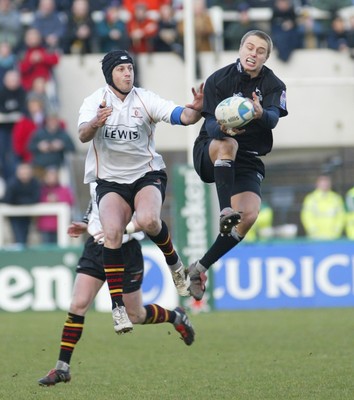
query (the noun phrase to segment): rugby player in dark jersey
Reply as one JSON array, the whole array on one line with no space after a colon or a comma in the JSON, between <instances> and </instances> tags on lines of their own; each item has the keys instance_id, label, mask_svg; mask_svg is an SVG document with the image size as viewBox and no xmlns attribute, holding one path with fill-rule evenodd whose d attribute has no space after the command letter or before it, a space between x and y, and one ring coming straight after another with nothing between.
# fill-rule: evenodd
<instances>
[{"instance_id":1,"label":"rugby player in dark jersey","mask_svg":"<svg viewBox=\"0 0 354 400\"><path fill-rule=\"evenodd\" d=\"M257 219L261 203L261 183L265 176L264 165L260 158L271 151L273 143L272 129L277 125L279 118L287 115L286 100L286 86L265 64L273 48L271 37L262 31L253 30L246 33L241 40L238 59L233 63L217 70L205 82L202 115L205 119L194 145L193 154L195 170L204 183L215 183L220 207L220 233L210 248L201 259L191 264L188 269L191 282L189 290L196 300L200 300L205 290L206 272L209 267L240 242ZM254 119L240 129L233 128L231 132L218 123L215 117L215 109L221 101L232 96L242 96L252 100L255 112Z\"/></svg>"}]
</instances>

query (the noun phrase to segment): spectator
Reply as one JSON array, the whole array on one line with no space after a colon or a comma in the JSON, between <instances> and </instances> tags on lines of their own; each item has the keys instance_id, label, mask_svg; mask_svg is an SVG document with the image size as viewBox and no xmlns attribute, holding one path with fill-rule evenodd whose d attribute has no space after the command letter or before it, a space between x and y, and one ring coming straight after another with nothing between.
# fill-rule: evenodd
<instances>
[{"instance_id":1,"label":"spectator","mask_svg":"<svg viewBox=\"0 0 354 400\"><path fill-rule=\"evenodd\" d=\"M18 162L31 162L32 159L32 155L28 148L29 143L34 132L44 124L45 116L45 112L44 105L41 99L34 96L32 96L27 99L27 105L25 114L21 117L19 121L15 123L12 133L12 145L14 153Z\"/></svg>"},{"instance_id":2,"label":"spectator","mask_svg":"<svg viewBox=\"0 0 354 400\"><path fill-rule=\"evenodd\" d=\"M92 53L95 47L94 42L95 34L94 36L95 27L94 22L91 16L91 12L88 0L74 0L71 9L71 13L69 13L65 32L63 36L62 47L65 54L85 54Z\"/></svg>"},{"instance_id":3,"label":"spectator","mask_svg":"<svg viewBox=\"0 0 354 400\"><path fill-rule=\"evenodd\" d=\"M327 38L327 44L329 49L340 51L349 51L348 40L348 32L346 28L345 19L338 15L333 18L331 22L331 26L328 33Z\"/></svg>"},{"instance_id":4,"label":"spectator","mask_svg":"<svg viewBox=\"0 0 354 400\"><path fill-rule=\"evenodd\" d=\"M56 50L60 48L60 43L64 34L65 28L65 24L64 19L56 9L56 4L54 0L39 0L38 8L34 15L34 19L30 27L37 29L43 39L44 45L46 47L53 50L54 49Z\"/></svg>"},{"instance_id":5,"label":"spectator","mask_svg":"<svg viewBox=\"0 0 354 400\"><path fill-rule=\"evenodd\" d=\"M136 54L140 53L144 53L153 51L153 40L157 33L158 26L156 21L148 17L146 4L140 2L135 4L134 12L131 18L127 24L127 29L131 44L130 47L130 51Z\"/></svg>"},{"instance_id":6,"label":"spectator","mask_svg":"<svg viewBox=\"0 0 354 400\"><path fill-rule=\"evenodd\" d=\"M241 40L244 35L247 31L258 29L255 23L251 20L249 11L250 7L248 3L242 2L237 6L237 10L239 14L239 20L226 23L224 31L224 46L225 50L236 50L239 48Z\"/></svg>"},{"instance_id":7,"label":"spectator","mask_svg":"<svg viewBox=\"0 0 354 400\"><path fill-rule=\"evenodd\" d=\"M59 173L57 168L49 167L44 172L40 193L40 202L47 203L66 203L71 206L74 204L74 198L72 190L69 187L61 185L59 178ZM37 218L37 228L42 237L42 243L48 244L51 243L57 243L57 226L58 228L57 216L51 215L46 216L41 216Z\"/></svg>"},{"instance_id":8,"label":"spectator","mask_svg":"<svg viewBox=\"0 0 354 400\"><path fill-rule=\"evenodd\" d=\"M344 202L341 196L332 190L332 181L330 176L326 175L321 175L317 178L315 190L306 195L301 211L300 218L308 238L318 240L333 240L338 239L342 236L345 223L345 213Z\"/></svg>"},{"instance_id":9,"label":"spectator","mask_svg":"<svg viewBox=\"0 0 354 400\"><path fill-rule=\"evenodd\" d=\"M48 82L53 79L53 69L59 62L59 53L55 51L49 51L42 45L42 37L39 31L34 28L29 28L25 34L25 51L19 62L19 68L21 73L23 86L27 92L32 88L34 80L38 77L43 77Z\"/></svg>"},{"instance_id":10,"label":"spectator","mask_svg":"<svg viewBox=\"0 0 354 400\"><path fill-rule=\"evenodd\" d=\"M40 76L33 80L33 83L31 88L27 93L26 99L34 98L33 97L38 99L43 103L44 109L45 114L47 114L53 109L55 109L56 105L54 102L53 103L47 93L47 83L45 78Z\"/></svg>"},{"instance_id":11,"label":"spectator","mask_svg":"<svg viewBox=\"0 0 354 400\"><path fill-rule=\"evenodd\" d=\"M5 73L9 70L16 69L17 67L17 58L9 42L5 41L0 41L0 91L3 87L3 81Z\"/></svg>"},{"instance_id":12,"label":"spectator","mask_svg":"<svg viewBox=\"0 0 354 400\"><path fill-rule=\"evenodd\" d=\"M157 52L174 52L182 57L183 57L183 47L181 43L178 43L179 36L177 28L177 21L175 17L174 10L170 4L163 4L160 8L160 17L158 23L158 28L157 33L154 39L154 50Z\"/></svg>"},{"instance_id":13,"label":"spectator","mask_svg":"<svg viewBox=\"0 0 354 400\"><path fill-rule=\"evenodd\" d=\"M40 183L33 175L33 171L30 164L22 163L17 166L16 174L9 182L6 188L5 195L2 202L13 205L26 205L38 203L40 196ZM16 245L23 247L27 245L29 231L32 218L28 216L9 217Z\"/></svg>"},{"instance_id":14,"label":"spectator","mask_svg":"<svg viewBox=\"0 0 354 400\"><path fill-rule=\"evenodd\" d=\"M19 47L22 37L22 25L19 12L13 4L11 0L0 0L0 42L6 41L10 44L13 49L17 49Z\"/></svg>"},{"instance_id":15,"label":"spectator","mask_svg":"<svg viewBox=\"0 0 354 400\"><path fill-rule=\"evenodd\" d=\"M346 221L345 230L347 238L351 240L354 240L354 186L347 191L345 198L346 213Z\"/></svg>"},{"instance_id":16,"label":"spectator","mask_svg":"<svg viewBox=\"0 0 354 400\"><path fill-rule=\"evenodd\" d=\"M66 153L75 152L75 146L68 132L64 128L62 123L57 114L53 113L47 116L44 126L35 132L33 134L28 147L32 154L32 164L34 167L36 175L41 178L46 168L51 167L60 168L64 165Z\"/></svg>"},{"instance_id":17,"label":"spectator","mask_svg":"<svg viewBox=\"0 0 354 400\"><path fill-rule=\"evenodd\" d=\"M194 0L193 4L194 8L194 17L196 44L196 49L197 53L207 51L213 50L213 42L214 30L212 22L208 10L206 6L205 0ZM178 30L181 38L184 34L184 22L185 21L181 20L178 25Z\"/></svg>"},{"instance_id":18,"label":"spectator","mask_svg":"<svg viewBox=\"0 0 354 400\"><path fill-rule=\"evenodd\" d=\"M298 19L298 28L301 42L300 47L304 49L313 49L322 47L322 43L324 36L324 28L321 22L313 18L313 17L307 8L303 8L300 15Z\"/></svg>"},{"instance_id":19,"label":"spectator","mask_svg":"<svg viewBox=\"0 0 354 400\"><path fill-rule=\"evenodd\" d=\"M3 81L3 88L0 92L0 171L6 182L15 174L15 155L12 146L12 132L14 125L21 117L25 111L25 92L21 86L21 81L19 72L16 70L10 70L5 73Z\"/></svg>"},{"instance_id":20,"label":"spectator","mask_svg":"<svg viewBox=\"0 0 354 400\"><path fill-rule=\"evenodd\" d=\"M300 37L297 26L297 17L292 0L275 0L274 5L272 8L271 27L271 33L275 48L276 46L278 58L283 61L287 62L294 50L300 47Z\"/></svg>"},{"instance_id":21,"label":"spectator","mask_svg":"<svg viewBox=\"0 0 354 400\"><path fill-rule=\"evenodd\" d=\"M137 5L144 4L147 10L151 11L155 11L158 12L162 4L170 4L172 0L122 0L122 5L132 16L135 12L135 10Z\"/></svg>"},{"instance_id":22,"label":"spectator","mask_svg":"<svg viewBox=\"0 0 354 400\"><path fill-rule=\"evenodd\" d=\"M130 41L127 29L126 21L124 16L122 7L120 6L118 2L112 2L106 9L104 14L104 18L100 21L96 23L96 30L99 42L99 52L106 53L113 50L126 49L130 47Z\"/></svg>"},{"instance_id":23,"label":"spectator","mask_svg":"<svg viewBox=\"0 0 354 400\"><path fill-rule=\"evenodd\" d=\"M198 79L201 77L201 70L199 56L199 52L211 51L213 48L214 28L208 10L206 6L205 0L194 0L193 6L194 8L194 21L195 29L196 51L197 55L196 68L196 75ZM182 19L178 24L178 30L182 43L184 36L184 22Z\"/></svg>"}]
</instances>

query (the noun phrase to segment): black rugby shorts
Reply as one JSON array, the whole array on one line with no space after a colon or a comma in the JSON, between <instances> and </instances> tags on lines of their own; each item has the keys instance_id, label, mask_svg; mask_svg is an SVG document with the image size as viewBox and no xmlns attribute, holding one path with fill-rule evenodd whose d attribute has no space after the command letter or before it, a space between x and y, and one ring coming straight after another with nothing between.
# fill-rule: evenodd
<instances>
[{"instance_id":1,"label":"black rugby shorts","mask_svg":"<svg viewBox=\"0 0 354 400\"><path fill-rule=\"evenodd\" d=\"M143 257L139 240L133 239L121 245L126 265L124 277L124 293L129 293L137 291L140 289L143 281L144 265ZM76 272L86 274L102 281L106 280L105 272L104 272L102 255L103 251L103 245L95 243L94 239L91 235L86 241L82 255L79 260Z\"/></svg>"},{"instance_id":2,"label":"black rugby shorts","mask_svg":"<svg viewBox=\"0 0 354 400\"><path fill-rule=\"evenodd\" d=\"M234 195L248 191L255 193L261 198L261 183L263 180L265 175L264 164L259 158L244 152L243 153L239 151L236 158L235 165L235 176L232 194ZM202 140L196 140L193 150L193 161L195 170L203 182L208 183L215 183L214 174L214 166L209 156L209 146L212 139L210 138L205 138Z\"/></svg>"},{"instance_id":3,"label":"black rugby shorts","mask_svg":"<svg viewBox=\"0 0 354 400\"><path fill-rule=\"evenodd\" d=\"M167 180L167 174L163 169L158 171L152 171L147 173L142 177L130 184L122 184L114 182L110 182L105 180L99 179L97 181L96 194L97 192L97 203L99 204L100 201L105 194L112 192L119 194L129 205L134 212L134 200L137 193L143 188L147 186L153 186L157 188L161 193L162 198L162 202L164 202L166 190Z\"/></svg>"}]
</instances>

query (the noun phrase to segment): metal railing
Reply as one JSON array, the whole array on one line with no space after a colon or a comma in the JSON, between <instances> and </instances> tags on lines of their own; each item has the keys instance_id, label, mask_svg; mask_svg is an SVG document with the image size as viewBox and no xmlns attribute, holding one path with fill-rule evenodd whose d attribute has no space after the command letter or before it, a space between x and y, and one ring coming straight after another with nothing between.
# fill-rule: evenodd
<instances>
[{"instance_id":1,"label":"metal railing","mask_svg":"<svg viewBox=\"0 0 354 400\"><path fill-rule=\"evenodd\" d=\"M0 204L0 248L4 247L5 241L5 219L9 217L22 216L27 216L32 217L37 216L54 215L58 217L57 230L58 246L63 247L68 247L70 243L70 239L66 232L71 220L71 209L69 205L65 203L38 203L31 205L20 205Z\"/></svg>"}]
</instances>

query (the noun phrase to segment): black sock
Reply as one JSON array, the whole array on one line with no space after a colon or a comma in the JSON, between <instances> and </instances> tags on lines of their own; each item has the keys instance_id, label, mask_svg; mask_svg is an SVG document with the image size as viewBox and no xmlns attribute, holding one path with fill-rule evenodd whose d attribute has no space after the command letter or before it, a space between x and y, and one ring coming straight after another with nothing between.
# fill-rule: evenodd
<instances>
[{"instance_id":1,"label":"black sock","mask_svg":"<svg viewBox=\"0 0 354 400\"><path fill-rule=\"evenodd\" d=\"M165 256L166 262L168 265L172 265L176 264L178 260L178 256L174 248L170 235L168 228L165 222L162 219L162 228L159 234L155 236L148 235L149 238L158 246Z\"/></svg>"},{"instance_id":2,"label":"black sock","mask_svg":"<svg viewBox=\"0 0 354 400\"><path fill-rule=\"evenodd\" d=\"M123 255L121 248L113 249L103 247L103 264L109 290L111 298L113 309L115 303L120 306L124 305L122 297L123 295L123 279L125 270L125 266L124 262Z\"/></svg>"},{"instance_id":3,"label":"black sock","mask_svg":"<svg viewBox=\"0 0 354 400\"><path fill-rule=\"evenodd\" d=\"M231 207L231 200L232 190L234 179L234 160L216 160L214 166L214 176L217 193L220 207L220 211L227 207Z\"/></svg>"},{"instance_id":4,"label":"black sock","mask_svg":"<svg viewBox=\"0 0 354 400\"><path fill-rule=\"evenodd\" d=\"M209 267L217 261L224 255L241 241L244 238L242 237L238 240L231 236L224 236L218 235L218 236L213 244L205 254L199 261L204 267L208 269Z\"/></svg>"},{"instance_id":5,"label":"black sock","mask_svg":"<svg viewBox=\"0 0 354 400\"><path fill-rule=\"evenodd\" d=\"M70 364L71 357L77 343L80 339L83 330L85 317L73 314L69 312L66 321L63 328L61 342L60 347L59 360L60 360L68 364Z\"/></svg>"}]
</instances>

